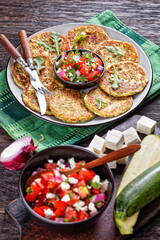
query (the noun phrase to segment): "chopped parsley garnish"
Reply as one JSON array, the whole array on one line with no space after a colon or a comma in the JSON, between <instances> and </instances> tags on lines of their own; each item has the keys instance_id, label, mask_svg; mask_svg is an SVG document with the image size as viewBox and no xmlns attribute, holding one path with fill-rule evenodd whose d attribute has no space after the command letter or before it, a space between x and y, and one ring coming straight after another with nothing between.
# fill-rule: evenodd
<instances>
[{"instance_id":1,"label":"chopped parsley garnish","mask_svg":"<svg viewBox=\"0 0 160 240\"><path fill-rule=\"evenodd\" d=\"M44 50L49 50L51 52L55 52L55 48L52 48L54 47L50 44L47 44L46 41L43 41L31 39L31 41L36 43L40 46L42 46L46 49Z\"/></svg>"},{"instance_id":2,"label":"chopped parsley garnish","mask_svg":"<svg viewBox=\"0 0 160 240\"><path fill-rule=\"evenodd\" d=\"M98 208L102 203L102 201L98 201L100 202L96 202L95 204Z\"/></svg>"},{"instance_id":3,"label":"chopped parsley garnish","mask_svg":"<svg viewBox=\"0 0 160 240\"><path fill-rule=\"evenodd\" d=\"M86 76L82 75L81 74L78 78L79 81L82 82L88 82L88 78L87 80Z\"/></svg>"},{"instance_id":4,"label":"chopped parsley garnish","mask_svg":"<svg viewBox=\"0 0 160 240\"><path fill-rule=\"evenodd\" d=\"M82 161L80 161L79 164L80 167L82 165Z\"/></svg>"},{"instance_id":5,"label":"chopped parsley garnish","mask_svg":"<svg viewBox=\"0 0 160 240\"><path fill-rule=\"evenodd\" d=\"M75 220L75 217L73 216L70 218L73 220Z\"/></svg>"},{"instance_id":6,"label":"chopped parsley garnish","mask_svg":"<svg viewBox=\"0 0 160 240\"><path fill-rule=\"evenodd\" d=\"M76 76L77 78L76 72L74 68L71 69L67 72L71 82L75 82Z\"/></svg>"},{"instance_id":7,"label":"chopped parsley garnish","mask_svg":"<svg viewBox=\"0 0 160 240\"><path fill-rule=\"evenodd\" d=\"M41 65L44 63L43 59L39 56L38 56L33 59L33 63L38 75L40 74L40 70L45 68L45 66Z\"/></svg>"},{"instance_id":8,"label":"chopped parsley garnish","mask_svg":"<svg viewBox=\"0 0 160 240\"><path fill-rule=\"evenodd\" d=\"M113 53L114 55L120 57L125 55L121 53L118 48L116 48L112 46L105 46L105 47L108 51Z\"/></svg>"},{"instance_id":9,"label":"chopped parsley garnish","mask_svg":"<svg viewBox=\"0 0 160 240\"><path fill-rule=\"evenodd\" d=\"M63 220L65 222L69 222L69 220L67 218Z\"/></svg>"},{"instance_id":10,"label":"chopped parsley garnish","mask_svg":"<svg viewBox=\"0 0 160 240\"><path fill-rule=\"evenodd\" d=\"M121 81L118 77L118 73L117 68L113 65L114 70L114 74L111 74L111 80L110 78L111 85L114 90L118 89L119 85L121 82Z\"/></svg>"},{"instance_id":11,"label":"chopped parsley garnish","mask_svg":"<svg viewBox=\"0 0 160 240\"><path fill-rule=\"evenodd\" d=\"M106 107L106 105L107 103L102 101L102 99L100 98L96 98L96 101L98 105L98 107L99 111L102 107Z\"/></svg>"},{"instance_id":12,"label":"chopped parsley garnish","mask_svg":"<svg viewBox=\"0 0 160 240\"><path fill-rule=\"evenodd\" d=\"M91 182L91 186L94 188L100 189L99 188L101 187L101 183L93 182Z\"/></svg>"},{"instance_id":13,"label":"chopped parsley garnish","mask_svg":"<svg viewBox=\"0 0 160 240\"><path fill-rule=\"evenodd\" d=\"M59 51L59 43L61 40L60 36L59 38L59 33L53 32L52 31L50 37L51 39L54 43L55 48L58 55L60 54Z\"/></svg>"},{"instance_id":14,"label":"chopped parsley garnish","mask_svg":"<svg viewBox=\"0 0 160 240\"><path fill-rule=\"evenodd\" d=\"M34 192L29 186L26 190L26 192L30 194Z\"/></svg>"}]
</instances>

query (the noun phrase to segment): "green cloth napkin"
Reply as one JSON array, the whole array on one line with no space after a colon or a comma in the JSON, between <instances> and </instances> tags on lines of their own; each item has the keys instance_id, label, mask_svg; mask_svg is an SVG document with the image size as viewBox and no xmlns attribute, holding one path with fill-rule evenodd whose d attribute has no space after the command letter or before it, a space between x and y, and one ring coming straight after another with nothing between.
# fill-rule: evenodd
<instances>
[{"instance_id":1,"label":"green cloth napkin","mask_svg":"<svg viewBox=\"0 0 160 240\"><path fill-rule=\"evenodd\" d=\"M55 145L80 143L92 135L101 131L109 126L109 123L103 126L89 127L84 127L80 128L74 127L57 126L43 121L33 116L14 100L7 86L6 79L6 70L3 70L0 74L0 124L13 139L17 139L24 136L31 136L36 144L41 137L40 134L44 135L44 140L40 144L38 150L41 150ZM97 24L115 29L125 34L131 38L140 45L145 52L149 58L152 65L153 71L153 83L149 93L147 97L146 101L148 101L157 95L160 91L160 73L159 69L160 63L160 49L157 45L146 39L130 29L126 26L110 11L106 10L86 22L93 24Z\"/></svg>"}]
</instances>

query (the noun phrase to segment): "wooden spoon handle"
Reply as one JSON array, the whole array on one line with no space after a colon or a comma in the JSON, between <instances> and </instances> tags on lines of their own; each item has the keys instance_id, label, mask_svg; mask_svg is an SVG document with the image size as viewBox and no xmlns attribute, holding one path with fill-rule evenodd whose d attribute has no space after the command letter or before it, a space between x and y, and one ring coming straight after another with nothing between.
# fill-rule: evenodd
<instances>
[{"instance_id":1,"label":"wooden spoon handle","mask_svg":"<svg viewBox=\"0 0 160 240\"><path fill-rule=\"evenodd\" d=\"M32 52L31 52L28 40L26 31L24 30L20 30L18 34L19 36L20 42L23 50L24 56L27 61L28 58L32 58Z\"/></svg>"},{"instance_id":2,"label":"wooden spoon handle","mask_svg":"<svg viewBox=\"0 0 160 240\"><path fill-rule=\"evenodd\" d=\"M21 58L21 55L18 51L12 44L5 36L6 35L1 34L0 37L0 42L1 44L10 55L14 60L17 60L20 56Z\"/></svg>"},{"instance_id":3,"label":"wooden spoon handle","mask_svg":"<svg viewBox=\"0 0 160 240\"><path fill-rule=\"evenodd\" d=\"M112 161L117 160L121 158L125 157L139 150L141 146L138 144L133 144L131 145L126 147L110 153L107 155L101 158L96 159L90 162L85 164L85 165L80 166L71 170L66 171L60 170L61 175L62 173L66 175L73 174L71 173L77 172L81 169L84 168L91 169Z\"/></svg>"}]
</instances>

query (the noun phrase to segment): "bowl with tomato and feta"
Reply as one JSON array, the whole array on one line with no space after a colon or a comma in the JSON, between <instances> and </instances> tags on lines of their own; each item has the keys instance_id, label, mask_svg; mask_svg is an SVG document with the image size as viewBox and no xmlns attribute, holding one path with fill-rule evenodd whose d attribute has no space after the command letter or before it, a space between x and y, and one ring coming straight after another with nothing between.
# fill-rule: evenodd
<instances>
[{"instance_id":1,"label":"bowl with tomato and feta","mask_svg":"<svg viewBox=\"0 0 160 240\"><path fill-rule=\"evenodd\" d=\"M55 73L59 80L63 83L68 87L69 87L77 89L82 89L89 88L97 84L99 79L103 76L105 69L104 63L101 57L97 54L89 50L81 49L73 49L75 50L70 50L63 53L55 60L54 65L54 69Z\"/></svg>"},{"instance_id":2,"label":"bowl with tomato and feta","mask_svg":"<svg viewBox=\"0 0 160 240\"><path fill-rule=\"evenodd\" d=\"M100 166L91 170L85 168L85 162L86 163L99 157L95 154L79 146L66 145L64 146L57 146L42 151L33 156L27 163L22 171L19 184L20 195L26 208L34 219L43 226L54 231L59 231L72 232L84 229L96 223L98 219L107 207L112 197L114 185L113 175L107 165ZM58 171L63 170L72 169L79 166L84 166L78 173L73 173L67 176Z\"/></svg>"}]
</instances>

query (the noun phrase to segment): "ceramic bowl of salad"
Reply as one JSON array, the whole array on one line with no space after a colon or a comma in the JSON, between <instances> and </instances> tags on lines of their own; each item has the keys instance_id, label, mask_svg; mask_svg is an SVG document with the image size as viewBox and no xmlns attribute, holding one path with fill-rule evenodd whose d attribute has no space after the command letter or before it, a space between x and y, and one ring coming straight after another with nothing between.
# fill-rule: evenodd
<instances>
[{"instance_id":1,"label":"ceramic bowl of salad","mask_svg":"<svg viewBox=\"0 0 160 240\"><path fill-rule=\"evenodd\" d=\"M83 168L78 173L74 173L70 175L60 174L59 170L72 169L76 167L98 158L98 155L85 149L85 148L73 145L63 145L61 146L56 146L42 151L34 155L26 164L21 173L19 184L19 191L24 205L36 222L40 224L43 227L56 232L74 232L86 229L97 222L98 219L106 209L112 197L114 186L114 181L112 173L106 164L90 170Z\"/></svg>"},{"instance_id":2,"label":"ceramic bowl of salad","mask_svg":"<svg viewBox=\"0 0 160 240\"><path fill-rule=\"evenodd\" d=\"M68 87L76 89L82 89L89 88L97 84L99 79L103 76L105 69L104 63L101 57L97 54L89 50L81 49L73 49L75 50L70 50L63 53L55 60L54 65L54 69L55 73L59 80L63 83Z\"/></svg>"}]
</instances>

